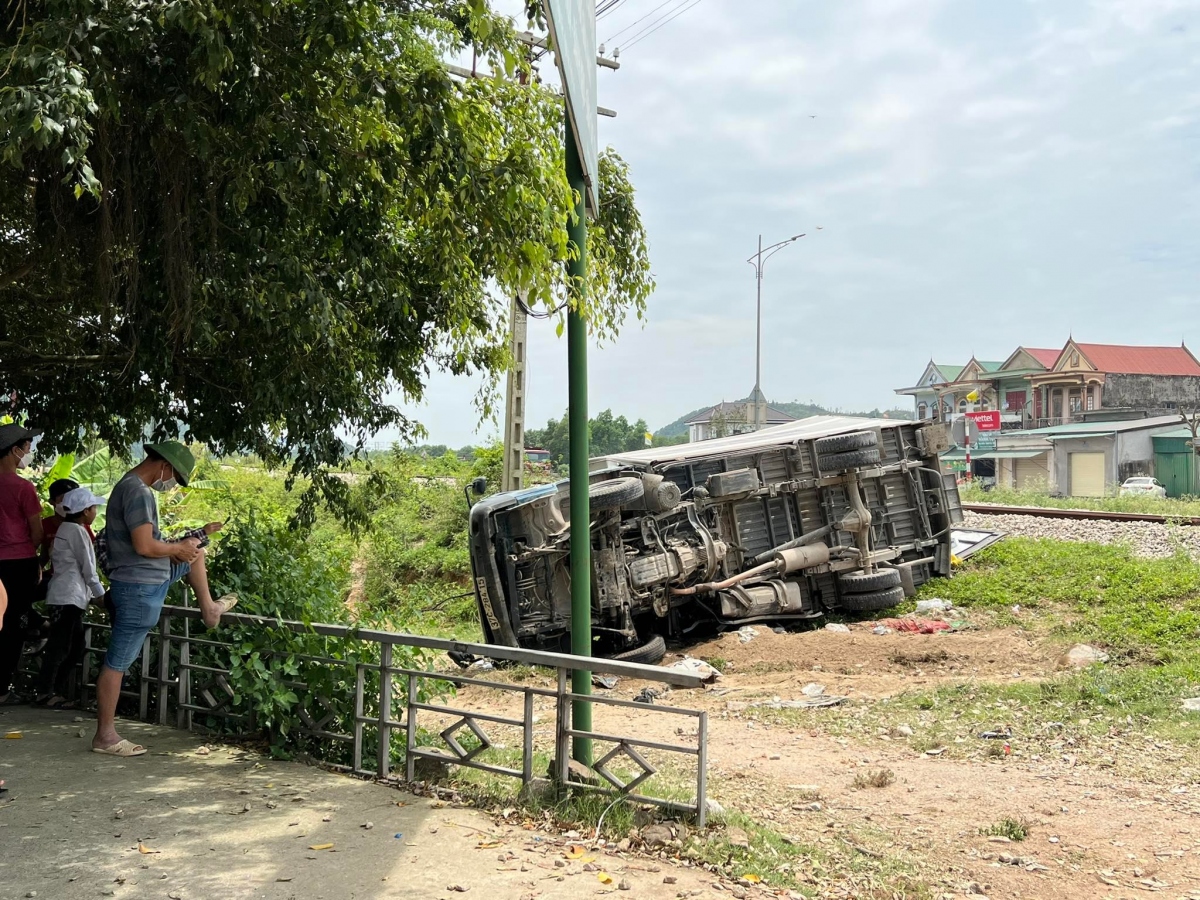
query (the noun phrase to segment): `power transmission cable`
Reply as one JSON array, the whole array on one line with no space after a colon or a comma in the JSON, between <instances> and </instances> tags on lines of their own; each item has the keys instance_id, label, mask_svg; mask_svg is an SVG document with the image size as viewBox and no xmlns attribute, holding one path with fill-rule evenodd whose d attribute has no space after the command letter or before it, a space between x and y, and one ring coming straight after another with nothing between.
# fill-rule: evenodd
<instances>
[{"instance_id":1,"label":"power transmission cable","mask_svg":"<svg viewBox=\"0 0 1200 900\"><path fill-rule=\"evenodd\" d=\"M703 0L691 0L690 4L686 4L672 15L660 22L648 31L639 32L631 41L622 48L627 51L633 46L651 35L662 27L685 13L699 4Z\"/></svg>"},{"instance_id":2,"label":"power transmission cable","mask_svg":"<svg viewBox=\"0 0 1200 900\"><path fill-rule=\"evenodd\" d=\"M665 0L649 12L614 34L604 41L606 45L611 43L615 38L628 31L638 24L651 16L656 12L676 0Z\"/></svg>"},{"instance_id":3,"label":"power transmission cable","mask_svg":"<svg viewBox=\"0 0 1200 900\"><path fill-rule=\"evenodd\" d=\"M597 19L603 18L614 12L624 4L627 0L609 0L603 4L597 11Z\"/></svg>"}]
</instances>

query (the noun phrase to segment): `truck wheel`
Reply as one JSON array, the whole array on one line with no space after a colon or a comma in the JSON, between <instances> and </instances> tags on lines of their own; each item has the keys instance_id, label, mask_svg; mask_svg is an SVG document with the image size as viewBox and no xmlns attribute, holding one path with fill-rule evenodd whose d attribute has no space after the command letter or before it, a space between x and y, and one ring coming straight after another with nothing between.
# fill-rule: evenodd
<instances>
[{"instance_id":1,"label":"truck wheel","mask_svg":"<svg viewBox=\"0 0 1200 900\"><path fill-rule=\"evenodd\" d=\"M840 601L840 608L847 611L858 612L868 612L889 609L899 604L904 598L904 592L902 587L894 587L885 590L872 592L844 594Z\"/></svg>"},{"instance_id":2,"label":"truck wheel","mask_svg":"<svg viewBox=\"0 0 1200 900\"><path fill-rule=\"evenodd\" d=\"M818 455L836 454L854 450L864 449L877 446L878 442L878 434L873 431L863 431L817 439L815 444Z\"/></svg>"},{"instance_id":3,"label":"truck wheel","mask_svg":"<svg viewBox=\"0 0 1200 900\"><path fill-rule=\"evenodd\" d=\"M648 642L635 648L610 655L609 659L620 661L653 665L661 661L666 654L666 646L664 638L660 635L655 635Z\"/></svg>"},{"instance_id":4,"label":"truck wheel","mask_svg":"<svg viewBox=\"0 0 1200 900\"><path fill-rule=\"evenodd\" d=\"M901 586L901 577L899 571L895 569L880 569L872 573L849 573L839 576L839 586L843 593L852 593L857 594L881 591Z\"/></svg>"},{"instance_id":5,"label":"truck wheel","mask_svg":"<svg viewBox=\"0 0 1200 900\"><path fill-rule=\"evenodd\" d=\"M589 487L589 496L590 506L593 511L611 509L619 507L636 501L642 498L644 494L644 487L642 481L635 477L621 477L596 483Z\"/></svg>"},{"instance_id":6,"label":"truck wheel","mask_svg":"<svg viewBox=\"0 0 1200 900\"><path fill-rule=\"evenodd\" d=\"M869 448L818 457L818 465L821 471L828 471L854 469L878 464L881 459L878 448Z\"/></svg>"}]
</instances>

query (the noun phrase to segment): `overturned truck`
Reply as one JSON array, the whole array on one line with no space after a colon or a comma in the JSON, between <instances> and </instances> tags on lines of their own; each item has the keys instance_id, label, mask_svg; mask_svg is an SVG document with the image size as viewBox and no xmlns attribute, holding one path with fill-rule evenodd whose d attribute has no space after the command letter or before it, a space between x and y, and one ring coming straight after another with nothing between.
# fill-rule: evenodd
<instances>
[{"instance_id":1,"label":"overturned truck","mask_svg":"<svg viewBox=\"0 0 1200 900\"><path fill-rule=\"evenodd\" d=\"M862 612L891 608L931 577L950 575L950 531L963 518L955 478L940 469L938 454L948 446L943 425L823 415L747 434L671 447L624 453L592 461L590 484L592 572L591 609L596 655L655 663L665 652L664 637L679 638L708 623L721 628L765 621L783 624L819 618L828 611ZM565 481L487 497L473 506L470 519L470 548L476 597L487 641L538 649L568 650L571 613L569 484Z\"/></svg>"}]
</instances>

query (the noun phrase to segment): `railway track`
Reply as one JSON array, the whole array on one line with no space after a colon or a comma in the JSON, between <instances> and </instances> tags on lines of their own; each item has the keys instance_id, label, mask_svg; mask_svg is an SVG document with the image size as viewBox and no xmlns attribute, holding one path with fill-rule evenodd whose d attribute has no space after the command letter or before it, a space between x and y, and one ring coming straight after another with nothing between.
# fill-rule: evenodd
<instances>
[{"instance_id":1,"label":"railway track","mask_svg":"<svg viewBox=\"0 0 1200 900\"><path fill-rule=\"evenodd\" d=\"M962 504L962 510L987 515L1019 515L1043 518L1074 519L1123 522L1140 522L1194 526L1200 526L1200 517L1179 516L1087 510L1036 507L1009 506L986 504Z\"/></svg>"}]
</instances>

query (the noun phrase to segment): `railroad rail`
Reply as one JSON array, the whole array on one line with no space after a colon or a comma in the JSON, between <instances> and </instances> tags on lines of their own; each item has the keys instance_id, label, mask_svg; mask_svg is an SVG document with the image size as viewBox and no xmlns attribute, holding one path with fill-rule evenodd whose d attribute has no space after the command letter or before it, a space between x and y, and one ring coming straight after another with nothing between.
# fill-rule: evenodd
<instances>
[{"instance_id":1,"label":"railroad rail","mask_svg":"<svg viewBox=\"0 0 1200 900\"><path fill-rule=\"evenodd\" d=\"M962 510L970 512L995 515L1024 515L1033 517L1156 523L1192 526L1200 526L1200 517L1117 512L1092 510L995 505L991 504L962 504Z\"/></svg>"}]
</instances>

